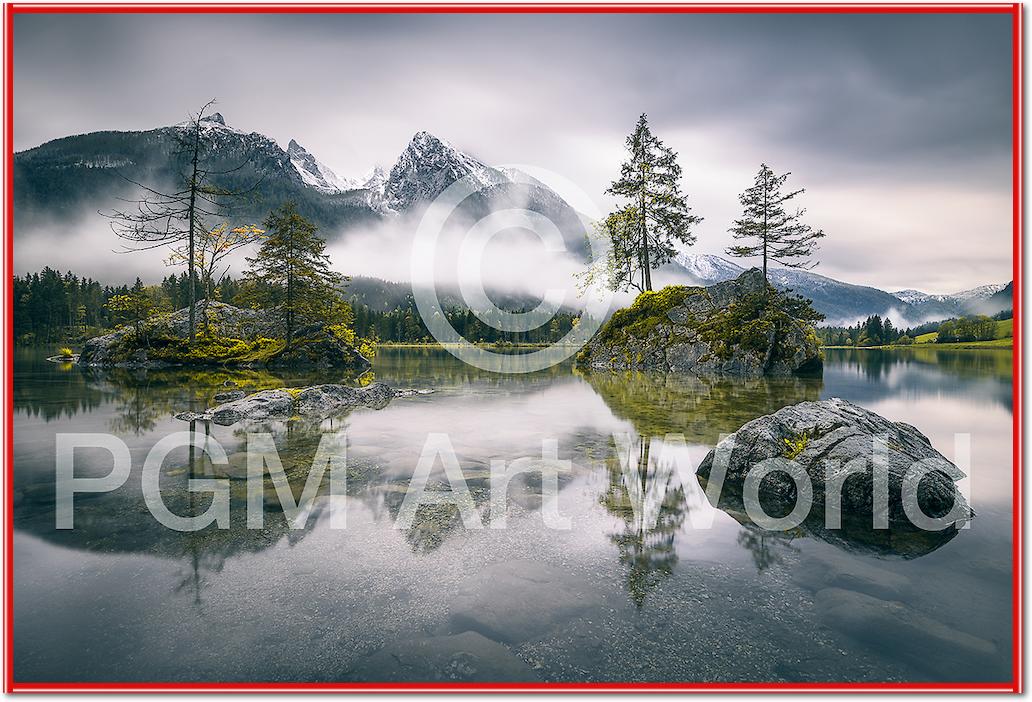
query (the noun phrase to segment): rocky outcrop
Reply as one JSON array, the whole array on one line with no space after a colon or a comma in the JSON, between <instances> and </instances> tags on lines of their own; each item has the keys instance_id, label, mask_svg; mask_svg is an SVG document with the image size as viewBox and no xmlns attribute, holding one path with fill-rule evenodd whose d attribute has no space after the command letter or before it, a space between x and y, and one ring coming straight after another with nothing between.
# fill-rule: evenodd
<instances>
[{"instance_id":1,"label":"rocky outcrop","mask_svg":"<svg viewBox=\"0 0 1032 702\"><path fill-rule=\"evenodd\" d=\"M201 413L183 411L175 417L185 421L210 421L219 425L231 425L241 421L260 421L274 419L285 419L297 416L308 419L319 419L361 406L382 410L396 394L393 389L381 383L375 383L363 388L356 388L344 385L326 384L300 388L284 388L265 390L224 402Z\"/></svg>"},{"instance_id":2,"label":"rocky outcrop","mask_svg":"<svg viewBox=\"0 0 1032 702\"><path fill-rule=\"evenodd\" d=\"M358 370L363 370L369 367L370 363L357 349L345 343L324 326L318 324L305 327L297 332L291 345L271 355L265 365L271 369L288 368L340 368Z\"/></svg>"},{"instance_id":3,"label":"rocky outcrop","mask_svg":"<svg viewBox=\"0 0 1032 702\"><path fill-rule=\"evenodd\" d=\"M200 301L196 306L197 328L203 333L193 344L189 344L189 309L185 308L169 315L157 316L142 323L139 329L127 326L106 335L92 338L86 342L78 359L81 366L140 368L160 368L176 366L213 366L292 368L328 368L358 372L368 369L370 363L357 349L344 341L326 325L316 324L297 330L289 347L285 344L283 323L275 313L239 308L224 303Z\"/></svg>"},{"instance_id":4,"label":"rocky outcrop","mask_svg":"<svg viewBox=\"0 0 1032 702\"><path fill-rule=\"evenodd\" d=\"M765 514L778 517L791 513L797 502L796 484L787 471L802 467L813 486L812 508L802 526L816 536L843 547L911 558L929 552L957 534L955 530L974 514L954 483L965 475L932 446L928 438L911 425L890 420L844 400L834 399L796 404L751 421L719 443L702 461L697 472L704 486L719 476L714 467L725 469L719 508L744 515L743 488L748 473L769 460L776 468L760 481L759 500ZM949 527L931 531L914 522L915 505L911 503L909 516L903 502L904 482L917 479L916 505L927 518L953 520ZM828 495L841 493L840 526L827 521L826 504ZM887 500L875 500L875 469L887 482ZM876 529L876 517L885 523Z\"/></svg>"},{"instance_id":5,"label":"rocky outcrop","mask_svg":"<svg viewBox=\"0 0 1032 702\"><path fill-rule=\"evenodd\" d=\"M785 376L797 373L819 373L824 365L815 330L808 321L792 316L796 306L784 296L769 289L762 273L754 267L735 279L707 287L670 286L660 291L642 293L631 306L615 313L578 356L578 366L596 369L689 371L701 375L765 376Z\"/></svg>"}]
</instances>

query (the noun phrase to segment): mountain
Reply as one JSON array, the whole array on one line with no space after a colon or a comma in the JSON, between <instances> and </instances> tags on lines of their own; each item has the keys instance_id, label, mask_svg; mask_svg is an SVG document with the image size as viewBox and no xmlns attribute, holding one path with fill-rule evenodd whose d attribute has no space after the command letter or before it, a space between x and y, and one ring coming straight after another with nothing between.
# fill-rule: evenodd
<instances>
[{"instance_id":1,"label":"mountain","mask_svg":"<svg viewBox=\"0 0 1032 702\"><path fill-rule=\"evenodd\" d=\"M942 303L951 301L953 298L948 295L935 295L912 289L907 289L893 292L891 294L903 301L909 304L919 304L927 302L937 302Z\"/></svg>"},{"instance_id":2,"label":"mountain","mask_svg":"<svg viewBox=\"0 0 1032 702\"><path fill-rule=\"evenodd\" d=\"M578 213L557 194L539 181L515 169L493 167L457 149L449 143L425 131L417 132L395 162L378 190L370 180L370 202L381 212L387 214L418 213L459 179L469 179L475 191L458 206L457 212L471 222L503 210L528 210L541 215L554 224L563 237L568 251L583 258L587 250L586 228Z\"/></svg>"},{"instance_id":3,"label":"mountain","mask_svg":"<svg viewBox=\"0 0 1032 702\"><path fill-rule=\"evenodd\" d=\"M293 139L288 144L287 153L293 166L307 186L312 187L321 192L332 193L340 193L359 189L364 185L356 180L339 177L330 169L319 161L310 153Z\"/></svg>"},{"instance_id":4,"label":"mountain","mask_svg":"<svg viewBox=\"0 0 1032 702\"><path fill-rule=\"evenodd\" d=\"M918 314L927 319L940 319L958 316L978 314L992 315L1012 307L1011 283L989 284L948 294L930 294L915 290L902 290L892 294L911 305Z\"/></svg>"},{"instance_id":5,"label":"mountain","mask_svg":"<svg viewBox=\"0 0 1032 702\"><path fill-rule=\"evenodd\" d=\"M432 201L454 182L468 176L479 189L512 182L505 174L456 149L446 142L424 131L419 131L412 139L395 163L384 186L383 195L385 203L391 210L402 211L422 202Z\"/></svg>"},{"instance_id":6,"label":"mountain","mask_svg":"<svg viewBox=\"0 0 1032 702\"><path fill-rule=\"evenodd\" d=\"M560 196L537 180L515 169L491 166L426 131L417 132L387 170L377 167L359 179L340 176L292 139L285 150L269 137L230 126L218 112L201 121L208 147L205 158L215 184L229 190L248 191L233 218L243 222L260 222L271 209L293 199L301 213L315 222L328 240L347 235L348 231L402 218L403 226L412 225L423 209L457 180L469 177L481 190L463 202L458 213L472 222L496 211L528 208L556 224L572 254L584 258L587 244L582 219ZM127 206L119 198L133 198L140 184L159 189L176 187L183 164L180 142L188 123L140 131L106 131L63 137L13 155L15 229L22 237L34 226L62 225L71 232L85 217L100 218L97 211ZM1011 307L1011 285L988 285L948 295L931 295L912 289L892 294L872 287L849 284L807 271L777 268L769 271L774 284L810 298L831 324L850 324L877 313L904 325L967 314L991 314ZM663 269L672 279L698 285L708 285L739 276L744 267L717 255L682 254ZM370 283L368 300L379 294L395 300L399 293ZM528 301L510 295L512 304L522 305Z\"/></svg>"},{"instance_id":7,"label":"mountain","mask_svg":"<svg viewBox=\"0 0 1032 702\"><path fill-rule=\"evenodd\" d=\"M1013 282L1009 282L1002 286L996 285L983 286L975 289L981 291L978 295L965 298L964 303L966 307L971 313L989 315L993 315L1001 311L1013 309ZM985 292L994 289L996 290L986 297Z\"/></svg>"},{"instance_id":8,"label":"mountain","mask_svg":"<svg viewBox=\"0 0 1032 702\"><path fill-rule=\"evenodd\" d=\"M1000 292L1010 285L1010 283L1002 284L990 284L979 286L975 288L953 293L949 296L963 302L985 300Z\"/></svg>"},{"instance_id":9,"label":"mountain","mask_svg":"<svg viewBox=\"0 0 1032 702\"><path fill-rule=\"evenodd\" d=\"M60 138L13 155L15 222L18 231L36 224L52 224L55 220L75 225L82 216L97 217L96 211L128 206L118 198L133 199L140 190L134 182L158 189L177 187L179 173L186 168L180 142L188 123L142 131L128 132L106 131ZM265 135L230 127L218 112L202 120L206 146L205 155L207 169L216 174L211 181L226 190L246 191L247 196L238 202L237 218L246 222L260 222L270 210L288 200L296 201L299 211L325 229L335 230L368 223L381 217L370 207L364 191L334 192L309 184L295 165L299 151L293 157Z\"/></svg>"},{"instance_id":10,"label":"mountain","mask_svg":"<svg viewBox=\"0 0 1032 702\"><path fill-rule=\"evenodd\" d=\"M285 150L267 136L231 127L218 112L201 120L207 147L204 156L214 184L228 190L247 191L247 199L240 203L236 218L257 223L273 208L290 199L297 203L299 211L319 225L328 239L344 235L349 228L383 221L399 215L416 214L457 180L468 176L483 190L463 203L461 210L475 220L497 210L518 207L538 212L556 223L571 248L579 249L585 245L580 217L554 191L516 171L496 169L427 132L417 132L388 171L376 168L360 180L339 176L293 139ZM64 137L14 155L14 198L17 228L86 216L125 205L119 198L133 199L140 183L159 190L175 186L185 165L179 142L189 123L143 131L127 132L108 131Z\"/></svg>"},{"instance_id":11,"label":"mountain","mask_svg":"<svg viewBox=\"0 0 1032 702\"><path fill-rule=\"evenodd\" d=\"M911 325L968 314L992 314L1011 307L1009 285L987 285L949 295L934 295L911 289L891 293L872 287L847 283L801 269L769 268L768 273L772 284L779 289L788 289L812 300L815 308L826 316L825 325L849 325L874 314L890 317L896 324ZM687 283L708 285L737 277L745 268L722 257L706 254L679 254L672 263L672 268L681 273Z\"/></svg>"}]
</instances>

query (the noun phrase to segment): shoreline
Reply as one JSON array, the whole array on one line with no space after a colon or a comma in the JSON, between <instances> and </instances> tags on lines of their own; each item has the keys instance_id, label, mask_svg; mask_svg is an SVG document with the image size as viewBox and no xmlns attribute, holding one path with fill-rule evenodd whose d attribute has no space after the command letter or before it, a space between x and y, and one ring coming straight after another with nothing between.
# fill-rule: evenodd
<instances>
[{"instance_id":1,"label":"shoreline","mask_svg":"<svg viewBox=\"0 0 1032 702\"><path fill-rule=\"evenodd\" d=\"M1013 350L1013 338L997 339L997 340L974 342L966 342L928 343L901 345L857 346L835 345L821 346L824 349L883 350L902 350L919 349L966 350L981 351L985 350L996 351Z\"/></svg>"}]
</instances>

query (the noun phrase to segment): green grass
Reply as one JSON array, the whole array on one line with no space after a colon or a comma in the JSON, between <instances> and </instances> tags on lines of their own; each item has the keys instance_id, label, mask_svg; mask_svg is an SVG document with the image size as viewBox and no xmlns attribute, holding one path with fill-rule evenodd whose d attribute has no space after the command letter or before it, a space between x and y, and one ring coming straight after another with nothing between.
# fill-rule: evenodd
<instances>
[{"instance_id":1,"label":"green grass","mask_svg":"<svg viewBox=\"0 0 1032 702\"><path fill-rule=\"evenodd\" d=\"M969 349L992 348L1011 348L1013 344L1013 338L999 338L994 340L967 342L934 343L934 348L952 349Z\"/></svg>"},{"instance_id":2,"label":"green grass","mask_svg":"<svg viewBox=\"0 0 1032 702\"><path fill-rule=\"evenodd\" d=\"M918 344L935 343L938 347L947 348L966 348L997 347L1010 346L1013 335L1013 319L995 321L996 329L994 340L970 342L956 342L937 344L938 332L931 332L917 336L914 342Z\"/></svg>"},{"instance_id":3,"label":"green grass","mask_svg":"<svg viewBox=\"0 0 1032 702\"><path fill-rule=\"evenodd\" d=\"M884 349L911 349L915 348L932 349L1008 349L1012 347L1013 338L1002 338L986 341L935 343L929 342L910 345L853 346L835 345L821 347L827 349L871 349L875 350Z\"/></svg>"}]
</instances>

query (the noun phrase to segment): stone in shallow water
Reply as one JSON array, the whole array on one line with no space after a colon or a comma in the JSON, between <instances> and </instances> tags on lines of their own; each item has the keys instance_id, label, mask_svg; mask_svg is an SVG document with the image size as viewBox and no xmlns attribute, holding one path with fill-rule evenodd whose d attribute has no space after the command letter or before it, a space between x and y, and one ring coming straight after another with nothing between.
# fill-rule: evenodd
<instances>
[{"instance_id":1,"label":"stone in shallow water","mask_svg":"<svg viewBox=\"0 0 1032 702\"><path fill-rule=\"evenodd\" d=\"M828 588L818 591L815 598L817 612L824 624L875 647L888 658L898 657L938 678L944 675L953 680L980 679L986 668L997 669L997 648L992 642L951 627L922 613L915 611L901 602L884 600L861 593L837 588Z\"/></svg>"},{"instance_id":2,"label":"stone in shallow water","mask_svg":"<svg viewBox=\"0 0 1032 702\"><path fill-rule=\"evenodd\" d=\"M262 391L231 402L222 404L211 410L213 422L220 425L231 425L243 419L258 420L279 416L289 416L293 405L293 398L290 393L284 390L276 389Z\"/></svg>"},{"instance_id":3,"label":"stone in shallow water","mask_svg":"<svg viewBox=\"0 0 1032 702\"><path fill-rule=\"evenodd\" d=\"M529 560L518 560L489 566L466 581L450 606L451 631L474 630L494 639L513 644L537 638L594 608L602 604L601 597L568 571Z\"/></svg>"},{"instance_id":4,"label":"stone in shallow water","mask_svg":"<svg viewBox=\"0 0 1032 702\"><path fill-rule=\"evenodd\" d=\"M181 412L174 417L185 421L208 420L220 425L231 425L243 420L258 421L269 419L287 419L295 415L319 419L360 406L381 409L390 403L395 394L393 389L381 383L375 383L363 388L356 388L335 384L326 384L300 388L263 390L249 395L239 390L216 395L216 401L221 397L234 397L202 413Z\"/></svg>"},{"instance_id":5,"label":"stone in shallow water","mask_svg":"<svg viewBox=\"0 0 1032 702\"><path fill-rule=\"evenodd\" d=\"M217 403L221 403L230 402L241 399L248 394L243 390L232 390L230 391L216 393L213 400Z\"/></svg>"},{"instance_id":6,"label":"stone in shallow water","mask_svg":"<svg viewBox=\"0 0 1032 702\"><path fill-rule=\"evenodd\" d=\"M518 658L504 646L475 632L467 631L453 635L401 640L389 644L363 661L360 667L360 678L365 680L384 681L497 682L514 681L531 682L539 679L527 664Z\"/></svg>"},{"instance_id":7,"label":"stone in shallow water","mask_svg":"<svg viewBox=\"0 0 1032 702\"><path fill-rule=\"evenodd\" d=\"M907 558L925 554L956 535L958 523L940 531L926 531L918 527L905 512L901 496L905 476L918 461L933 469L921 480L916 494L921 511L930 518L947 516L957 501L957 513L968 519L973 514L954 482L965 475L932 446L928 438L911 425L892 421L840 398L795 404L749 422L719 443L701 462L697 474L707 482L719 458L727 464L719 508L732 512L723 502L736 502L739 509L745 477L758 465L768 460L789 467L791 460L805 471L813 485L813 505L805 525L815 536L833 542L845 540L841 545L869 543L870 550L892 552ZM786 473L777 469L761 482L759 497L767 514L786 514L796 503L796 485ZM858 527L871 527L874 515L874 463L876 438L884 445L888 487L888 502L887 519L888 529L876 529L865 535ZM841 487L842 529L826 527L826 481L849 469L858 458L860 471L847 477Z\"/></svg>"},{"instance_id":8,"label":"stone in shallow water","mask_svg":"<svg viewBox=\"0 0 1032 702\"><path fill-rule=\"evenodd\" d=\"M809 556L803 559L791 573L792 579L805 589L815 592L828 588L838 588L862 593L875 597L892 600L899 600L909 595L912 589L911 579L906 576L876 565L877 561L855 557L838 551L825 554Z\"/></svg>"}]
</instances>

